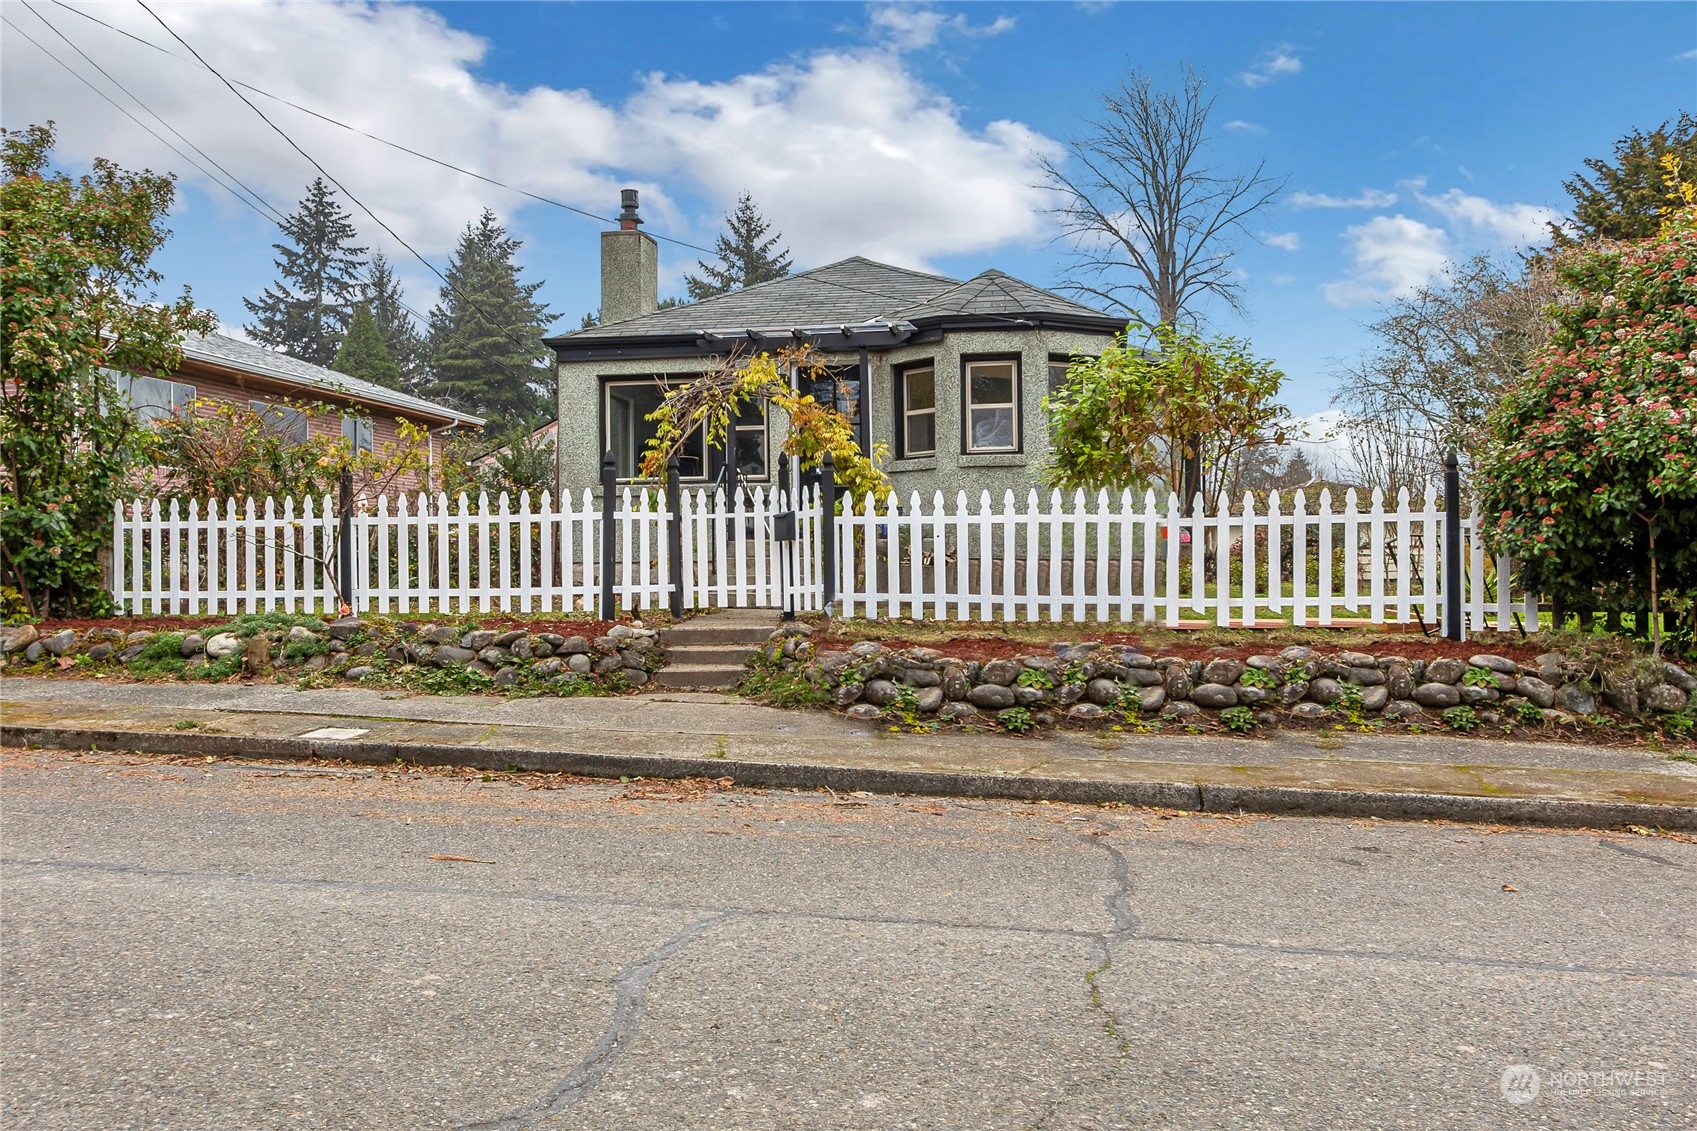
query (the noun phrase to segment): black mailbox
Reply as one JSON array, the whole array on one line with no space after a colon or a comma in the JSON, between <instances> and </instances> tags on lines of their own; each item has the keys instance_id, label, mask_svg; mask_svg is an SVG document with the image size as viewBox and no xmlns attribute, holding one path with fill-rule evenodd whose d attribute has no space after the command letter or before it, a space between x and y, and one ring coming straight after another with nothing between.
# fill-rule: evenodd
<instances>
[{"instance_id":1,"label":"black mailbox","mask_svg":"<svg viewBox=\"0 0 1697 1131\"><path fill-rule=\"evenodd\" d=\"M772 536L775 541L784 542L795 541L797 536L796 515L794 511L785 511L772 515Z\"/></svg>"}]
</instances>

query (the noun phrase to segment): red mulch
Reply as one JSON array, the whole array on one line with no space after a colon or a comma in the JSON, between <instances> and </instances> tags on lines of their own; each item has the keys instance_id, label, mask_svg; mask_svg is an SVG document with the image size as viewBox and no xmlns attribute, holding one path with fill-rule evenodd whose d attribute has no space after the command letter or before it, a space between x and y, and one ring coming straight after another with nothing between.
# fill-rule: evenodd
<instances>
[{"instance_id":1,"label":"red mulch","mask_svg":"<svg viewBox=\"0 0 1697 1131\"><path fill-rule=\"evenodd\" d=\"M1383 642L1329 645L1322 630L1317 630L1307 644L1320 654L1331 654L1341 651L1363 651L1379 656L1395 655L1409 659L1428 660L1491 653L1529 664L1535 657L1549 651L1549 646L1532 639L1522 644L1517 638L1473 640L1458 643L1406 633L1385 633ZM1222 657L1243 660L1258 654L1276 654L1284 645L1211 646L1202 644L1174 643L1143 645L1136 633L1118 632L1094 633L1082 630L1075 639L1140 647L1150 655L1206 660ZM961 636L942 643L915 644L889 638L877 641L892 649L928 646L950 657L966 660L989 660L1052 652L1048 645L989 636ZM817 641L821 651L844 650L857 641L826 636Z\"/></svg>"},{"instance_id":2,"label":"red mulch","mask_svg":"<svg viewBox=\"0 0 1697 1131\"><path fill-rule=\"evenodd\" d=\"M57 619L38 623L37 628L43 637L67 628L80 633L93 628L115 628L124 632L147 631L184 631L227 624L233 619L230 615L212 616L189 616L86 618ZM631 620L611 621L536 617L489 612L468 614L456 620L474 621L489 629L523 629L530 633L555 632L565 636L579 635L591 638L604 635L614 623L635 623ZM413 619L404 614L385 614L387 620L397 623ZM439 623L446 618L433 616L418 618L418 623Z\"/></svg>"}]
</instances>

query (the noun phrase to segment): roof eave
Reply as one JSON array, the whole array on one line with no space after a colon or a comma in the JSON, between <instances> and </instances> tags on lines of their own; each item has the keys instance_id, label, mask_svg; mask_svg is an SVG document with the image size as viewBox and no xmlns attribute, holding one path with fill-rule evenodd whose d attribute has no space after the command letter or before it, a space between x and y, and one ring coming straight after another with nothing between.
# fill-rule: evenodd
<instances>
[{"instance_id":1,"label":"roof eave","mask_svg":"<svg viewBox=\"0 0 1697 1131\"><path fill-rule=\"evenodd\" d=\"M307 391L353 403L378 405L409 418L438 422L435 427L466 426L482 429L486 422L482 417L435 405L426 410L412 403L398 402L386 397L362 393L343 387L331 387L310 382L295 374L246 365L219 356L196 353L185 346L182 361L241 379L258 379L276 386Z\"/></svg>"}]
</instances>

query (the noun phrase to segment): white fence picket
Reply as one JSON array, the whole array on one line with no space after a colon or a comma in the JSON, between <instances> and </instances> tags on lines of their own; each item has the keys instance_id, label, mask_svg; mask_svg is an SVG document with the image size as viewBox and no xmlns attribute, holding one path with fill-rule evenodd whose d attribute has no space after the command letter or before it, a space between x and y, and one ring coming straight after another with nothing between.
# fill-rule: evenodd
<instances>
[{"instance_id":1,"label":"white fence picket","mask_svg":"<svg viewBox=\"0 0 1697 1131\"><path fill-rule=\"evenodd\" d=\"M1197 501L1186 516L1176 495L1073 495L978 497L845 498L835 522L835 591L842 616L979 620L1153 621L1256 625L1263 611L1298 624L1438 622L1443 515L1430 488L1417 504L1401 489L1392 508L1376 489L1365 511L1352 490L1338 511L1326 489L1313 501L1300 489L1292 499ZM677 574L683 606L822 608L823 497L819 488L686 491L675 510L659 490L622 489L614 511L615 557L601 562L601 509L590 492L572 496L418 496L366 500L352 520L356 609L381 613L566 612L598 608L602 572L610 570L623 608L667 606ZM134 500L114 507L112 593L118 609L132 615L247 613L275 610L335 615L338 517L329 498L247 500ZM1463 519L1463 605L1469 629L1539 628L1536 595L1517 592L1512 561L1487 553L1474 515ZM792 513L795 539L776 540L775 522ZM679 523L683 557L673 563L668 532Z\"/></svg>"}]
</instances>

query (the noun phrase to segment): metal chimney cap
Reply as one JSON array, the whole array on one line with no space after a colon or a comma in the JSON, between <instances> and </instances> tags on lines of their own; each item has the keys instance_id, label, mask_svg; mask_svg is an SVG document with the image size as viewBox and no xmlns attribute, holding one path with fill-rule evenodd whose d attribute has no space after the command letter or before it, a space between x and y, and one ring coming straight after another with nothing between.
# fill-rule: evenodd
<instances>
[{"instance_id":1,"label":"metal chimney cap","mask_svg":"<svg viewBox=\"0 0 1697 1131\"><path fill-rule=\"evenodd\" d=\"M621 230L633 230L639 225L643 223L638 213L638 189L622 189L621 194L621 212L619 218Z\"/></svg>"}]
</instances>

